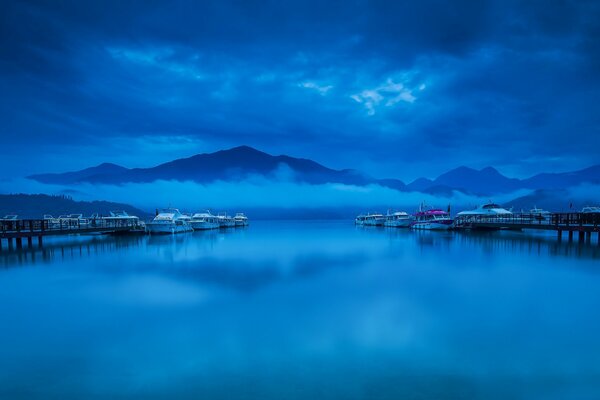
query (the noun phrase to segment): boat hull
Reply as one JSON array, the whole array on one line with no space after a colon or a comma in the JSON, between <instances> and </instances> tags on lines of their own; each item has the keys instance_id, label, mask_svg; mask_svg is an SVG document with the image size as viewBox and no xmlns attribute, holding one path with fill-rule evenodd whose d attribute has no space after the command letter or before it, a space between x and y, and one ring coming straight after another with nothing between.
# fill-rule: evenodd
<instances>
[{"instance_id":1,"label":"boat hull","mask_svg":"<svg viewBox=\"0 0 600 400\"><path fill-rule=\"evenodd\" d=\"M196 221L195 221L191 221L191 225L194 230L205 230L216 229L220 227L220 224L217 222Z\"/></svg>"},{"instance_id":2,"label":"boat hull","mask_svg":"<svg viewBox=\"0 0 600 400\"><path fill-rule=\"evenodd\" d=\"M414 220L406 218L408 219L393 220L385 221L383 226L390 227L405 228L409 228Z\"/></svg>"},{"instance_id":3,"label":"boat hull","mask_svg":"<svg viewBox=\"0 0 600 400\"><path fill-rule=\"evenodd\" d=\"M419 221L411 223L411 228L417 230L450 230L452 227L452 220L446 221Z\"/></svg>"},{"instance_id":4,"label":"boat hull","mask_svg":"<svg viewBox=\"0 0 600 400\"><path fill-rule=\"evenodd\" d=\"M365 221L363 225L366 226L384 226L384 220L373 220L369 221Z\"/></svg>"},{"instance_id":5,"label":"boat hull","mask_svg":"<svg viewBox=\"0 0 600 400\"><path fill-rule=\"evenodd\" d=\"M150 234L172 234L189 232L193 231L192 225L185 223L187 224L179 224L147 223L146 226L146 231Z\"/></svg>"},{"instance_id":6,"label":"boat hull","mask_svg":"<svg viewBox=\"0 0 600 400\"><path fill-rule=\"evenodd\" d=\"M243 227L248 226L248 222L246 221L242 221L236 220L235 222L235 226L238 227Z\"/></svg>"},{"instance_id":7,"label":"boat hull","mask_svg":"<svg viewBox=\"0 0 600 400\"><path fill-rule=\"evenodd\" d=\"M219 228L224 228L235 227L236 225L234 221L223 221L219 222Z\"/></svg>"}]
</instances>

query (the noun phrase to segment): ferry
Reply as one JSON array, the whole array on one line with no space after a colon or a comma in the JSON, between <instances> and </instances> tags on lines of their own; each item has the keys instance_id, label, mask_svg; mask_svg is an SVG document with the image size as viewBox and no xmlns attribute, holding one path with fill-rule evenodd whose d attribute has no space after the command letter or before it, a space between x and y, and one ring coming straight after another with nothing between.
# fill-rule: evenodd
<instances>
[{"instance_id":1,"label":"ferry","mask_svg":"<svg viewBox=\"0 0 600 400\"><path fill-rule=\"evenodd\" d=\"M529 210L529 213L535 221L550 221L552 213L548 211L538 208L534 205L533 209Z\"/></svg>"},{"instance_id":2,"label":"ferry","mask_svg":"<svg viewBox=\"0 0 600 400\"><path fill-rule=\"evenodd\" d=\"M456 223L459 224L487 218L513 215L513 213L497 204L490 202L477 207L472 210L463 211L459 212L456 216Z\"/></svg>"},{"instance_id":3,"label":"ferry","mask_svg":"<svg viewBox=\"0 0 600 400\"><path fill-rule=\"evenodd\" d=\"M50 228L55 228L60 227L61 223L61 220L58 218L56 218L49 214L44 214L43 217L44 222L47 223L47 227Z\"/></svg>"},{"instance_id":4,"label":"ferry","mask_svg":"<svg viewBox=\"0 0 600 400\"><path fill-rule=\"evenodd\" d=\"M219 227L222 228L235 227L235 222L234 218L231 217L225 213L219 213L217 217L217 218L219 222Z\"/></svg>"},{"instance_id":5,"label":"ferry","mask_svg":"<svg viewBox=\"0 0 600 400\"><path fill-rule=\"evenodd\" d=\"M384 226L385 218L382 214L376 213L372 214L367 214L364 221L363 225L368 226Z\"/></svg>"},{"instance_id":6,"label":"ferry","mask_svg":"<svg viewBox=\"0 0 600 400\"><path fill-rule=\"evenodd\" d=\"M235 226L248 226L249 223L247 218L244 213L236 213L235 217L234 218Z\"/></svg>"},{"instance_id":7,"label":"ferry","mask_svg":"<svg viewBox=\"0 0 600 400\"><path fill-rule=\"evenodd\" d=\"M140 221L139 217L131 215L124 211L110 211L109 216L103 217L99 217L98 214L93 214L89 219L93 225L97 225L99 220L111 223L112 225L123 226L129 226L133 227L128 231L131 233L142 233L146 231L145 224L143 221Z\"/></svg>"},{"instance_id":8,"label":"ferry","mask_svg":"<svg viewBox=\"0 0 600 400\"><path fill-rule=\"evenodd\" d=\"M168 208L159 211L154 219L150 222L146 224L146 231L151 234L171 234L189 232L193 231L192 225L190 223L191 218L188 216L184 216L178 209L172 208Z\"/></svg>"},{"instance_id":9,"label":"ferry","mask_svg":"<svg viewBox=\"0 0 600 400\"><path fill-rule=\"evenodd\" d=\"M210 211L203 213L197 213L193 214L191 220L191 224L194 230L203 230L216 229L220 227L220 224L217 216L211 214Z\"/></svg>"},{"instance_id":10,"label":"ferry","mask_svg":"<svg viewBox=\"0 0 600 400\"><path fill-rule=\"evenodd\" d=\"M384 221L384 226L389 227L403 227L408 228L411 224L414 219L414 217L405 212L401 211L391 213L388 211Z\"/></svg>"},{"instance_id":11,"label":"ferry","mask_svg":"<svg viewBox=\"0 0 600 400\"><path fill-rule=\"evenodd\" d=\"M130 215L127 212L123 211L110 211L109 216L103 217L100 218L105 220L112 221L128 221L135 222L139 221L139 217ZM92 215L91 219L98 219L98 214L93 214L95 215Z\"/></svg>"},{"instance_id":12,"label":"ferry","mask_svg":"<svg viewBox=\"0 0 600 400\"><path fill-rule=\"evenodd\" d=\"M415 219L411 223L411 228L421 230L448 230L452 228L453 222L449 213L440 209L433 209L423 210L422 206L420 210L414 215Z\"/></svg>"},{"instance_id":13,"label":"ferry","mask_svg":"<svg viewBox=\"0 0 600 400\"><path fill-rule=\"evenodd\" d=\"M355 224L360 226L364 225L365 220L367 215L361 214L355 218Z\"/></svg>"},{"instance_id":14,"label":"ferry","mask_svg":"<svg viewBox=\"0 0 600 400\"><path fill-rule=\"evenodd\" d=\"M582 208L581 213L586 214L600 214L600 207L594 206L587 206Z\"/></svg>"}]
</instances>

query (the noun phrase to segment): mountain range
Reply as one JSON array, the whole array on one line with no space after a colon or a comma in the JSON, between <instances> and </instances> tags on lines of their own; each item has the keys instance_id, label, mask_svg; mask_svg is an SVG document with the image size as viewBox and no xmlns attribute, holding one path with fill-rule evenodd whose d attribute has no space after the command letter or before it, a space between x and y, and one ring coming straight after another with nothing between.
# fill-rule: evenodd
<instances>
[{"instance_id":1,"label":"mountain range","mask_svg":"<svg viewBox=\"0 0 600 400\"><path fill-rule=\"evenodd\" d=\"M434 194L446 194L456 191L483 196L507 193L520 189L561 189L576 186L583 183L600 184L600 164L581 170L562 173L542 173L526 179L508 178L492 167L487 167L479 170L463 166L450 170L434 179L420 178L408 184L394 178L382 179L374 178L353 169L334 170L311 160L283 155L274 156L247 146L241 146L230 149L179 159L148 168L128 168L109 163L72 172L31 175L27 177L42 183L67 185L83 183L119 185L126 183L145 183L161 180L194 181L200 183L207 183L215 181L236 181L245 179L251 176L261 176L271 179L287 179L311 184L338 183L362 186L371 184L375 184L402 191L413 191Z\"/></svg>"}]
</instances>

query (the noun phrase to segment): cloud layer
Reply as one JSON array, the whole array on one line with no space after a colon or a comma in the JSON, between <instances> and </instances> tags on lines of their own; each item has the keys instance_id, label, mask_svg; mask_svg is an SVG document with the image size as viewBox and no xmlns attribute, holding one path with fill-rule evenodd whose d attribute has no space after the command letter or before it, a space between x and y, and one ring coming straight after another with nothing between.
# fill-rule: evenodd
<instances>
[{"instance_id":1,"label":"cloud layer","mask_svg":"<svg viewBox=\"0 0 600 400\"><path fill-rule=\"evenodd\" d=\"M352 3L305 1L270 3L249 1L189 2L62 2L58 5L41 1L7 3L0 18L0 88L6 95L0 101L0 135L3 144L0 176L68 170L108 161L132 167L146 166L195 153L246 144L277 154L283 153L311 158L335 168L353 167L378 176L394 176L407 180L421 175L432 176L458 165L499 167L504 173L529 175L542 170L569 170L600 162L596 149L600 143L600 39L600 4L590 1L490 1L420 2L358 1Z\"/></svg>"}]
</instances>

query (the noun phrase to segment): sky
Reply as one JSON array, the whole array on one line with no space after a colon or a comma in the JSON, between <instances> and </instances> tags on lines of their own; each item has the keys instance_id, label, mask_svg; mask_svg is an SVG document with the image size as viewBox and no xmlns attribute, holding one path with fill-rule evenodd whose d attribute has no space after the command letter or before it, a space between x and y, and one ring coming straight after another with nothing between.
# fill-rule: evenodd
<instances>
[{"instance_id":1,"label":"sky","mask_svg":"<svg viewBox=\"0 0 600 400\"><path fill-rule=\"evenodd\" d=\"M510 176L523 177L544 171L565 171L600 164L600 2L594 1L250 1L6 1L0 16L0 176L22 176L38 172L59 172L109 162L131 167L144 167L204 152L246 144L270 153L309 158L333 168L354 168L375 176L411 180L421 176L432 177L460 165L481 168L492 165Z\"/></svg>"}]
</instances>

